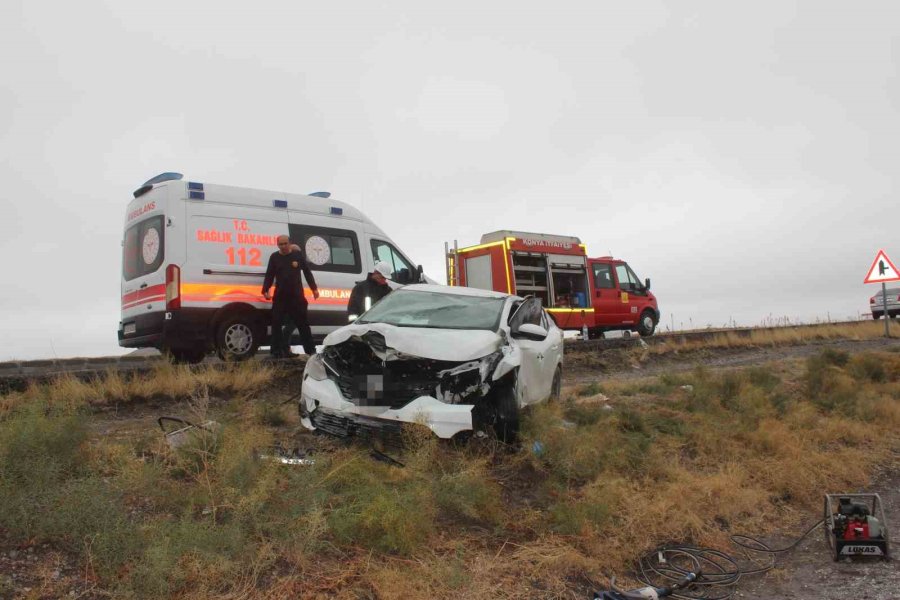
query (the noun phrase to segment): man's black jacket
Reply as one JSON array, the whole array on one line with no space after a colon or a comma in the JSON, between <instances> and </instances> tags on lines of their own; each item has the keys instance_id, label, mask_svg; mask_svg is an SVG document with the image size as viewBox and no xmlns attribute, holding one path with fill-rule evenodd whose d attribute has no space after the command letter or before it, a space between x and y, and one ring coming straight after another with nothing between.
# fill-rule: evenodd
<instances>
[{"instance_id":1,"label":"man's black jacket","mask_svg":"<svg viewBox=\"0 0 900 600\"><path fill-rule=\"evenodd\" d=\"M392 291L388 284L383 285L376 282L370 273L366 279L357 283L352 290L348 304L348 315L354 315L358 316L365 312L365 297L371 298L370 306L375 304L379 300Z\"/></svg>"},{"instance_id":2,"label":"man's black jacket","mask_svg":"<svg viewBox=\"0 0 900 600\"><path fill-rule=\"evenodd\" d=\"M304 299L302 282L300 274L302 271L311 290L317 290L317 286L311 270L305 257L300 251L294 250L287 255L276 252L271 255L268 264L262 290L263 294L267 293L274 282L276 287L275 298L299 297Z\"/></svg>"}]
</instances>

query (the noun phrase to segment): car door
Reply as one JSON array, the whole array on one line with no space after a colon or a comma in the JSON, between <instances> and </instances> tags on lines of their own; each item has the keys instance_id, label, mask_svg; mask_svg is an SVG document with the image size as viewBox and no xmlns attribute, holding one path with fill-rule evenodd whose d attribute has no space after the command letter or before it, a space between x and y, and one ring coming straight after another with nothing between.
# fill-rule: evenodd
<instances>
[{"instance_id":1,"label":"car door","mask_svg":"<svg viewBox=\"0 0 900 600\"><path fill-rule=\"evenodd\" d=\"M547 373L548 365L553 361L553 353L551 348L555 342L559 343L558 338L549 336L541 340L531 339L516 333L523 324L530 324L545 327L544 311L538 298L529 298L522 302L511 318L509 323L511 335L518 345L522 354L522 358L519 370L517 395L520 405L532 404L545 398L549 395L552 384L552 369L548 378Z\"/></svg>"},{"instance_id":2,"label":"car door","mask_svg":"<svg viewBox=\"0 0 900 600\"><path fill-rule=\"evenodd\" d=\"M547 347L542 364L543 381L547 384L546 394L548 397L552 390L552 382L557 366L561 364L562 360L564 339L563 332L556 324L550 315L544 309L543 316L544 327L548 332L548 336L546 340Z\"/></svg>"}]
</instances>

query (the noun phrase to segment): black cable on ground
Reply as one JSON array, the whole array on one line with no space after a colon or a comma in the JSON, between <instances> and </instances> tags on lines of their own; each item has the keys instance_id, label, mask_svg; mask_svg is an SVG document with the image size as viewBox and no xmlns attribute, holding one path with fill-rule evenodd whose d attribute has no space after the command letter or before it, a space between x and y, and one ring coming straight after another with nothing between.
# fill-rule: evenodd
<instances>
[{"instance_id":1,"label":"black cable on ground","mask_svg":"<svg viewBox=\"0 0 900 600\"><path fill-rule=\"evenodd\" d=\"M731 542L739 548L740 556L734 556L718 550L690 545L675 544L662 546L641 557L638 564L638 578L645 586L666 587L682 580L688 573L695 572L698 564L702 574L698 580L687 588L673 593L670 598L685 600L728 600L733 598L737 584L743 576L765 573L774 567L777 555L791 550L825 521L820 519L790 545L783 548L773 549L759 539L743 535L732 535Z\"/></svg>"}]
</instances>

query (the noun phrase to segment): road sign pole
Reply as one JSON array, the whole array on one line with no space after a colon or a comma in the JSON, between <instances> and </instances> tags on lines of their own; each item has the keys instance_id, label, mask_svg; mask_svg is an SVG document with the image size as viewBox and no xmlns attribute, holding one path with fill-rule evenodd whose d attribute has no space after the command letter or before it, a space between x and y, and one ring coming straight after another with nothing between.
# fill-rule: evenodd
<instances>
[{"instance_id":1,"label":"road sign pole","mask_svg":"<svg viewBox=\"0 0 900 600\"><path fill-rule=\"evenodd\" d=\"M889 324L890 318L888 311L887 304L888 306L887 298L886 283L882 282L883 308L883 317L885 321L885 337L890 338Z\"/></svg>"}]
</instances>

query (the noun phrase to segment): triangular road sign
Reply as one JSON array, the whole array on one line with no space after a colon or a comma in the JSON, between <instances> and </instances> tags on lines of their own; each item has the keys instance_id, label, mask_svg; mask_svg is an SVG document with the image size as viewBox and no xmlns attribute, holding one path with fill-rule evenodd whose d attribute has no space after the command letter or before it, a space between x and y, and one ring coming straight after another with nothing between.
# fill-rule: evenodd
<instances>
[{"instance_id":1,"label":"triangular road sign","mask_svg":"<svg viewBox=\"0 0 900 600\"><path fill-rule=\"evenodd\" d=\"M876 283L896 281L900 281L900 273L887 256L883 250L879 251L863 283Z\"/></svg>"}]
</instances>

